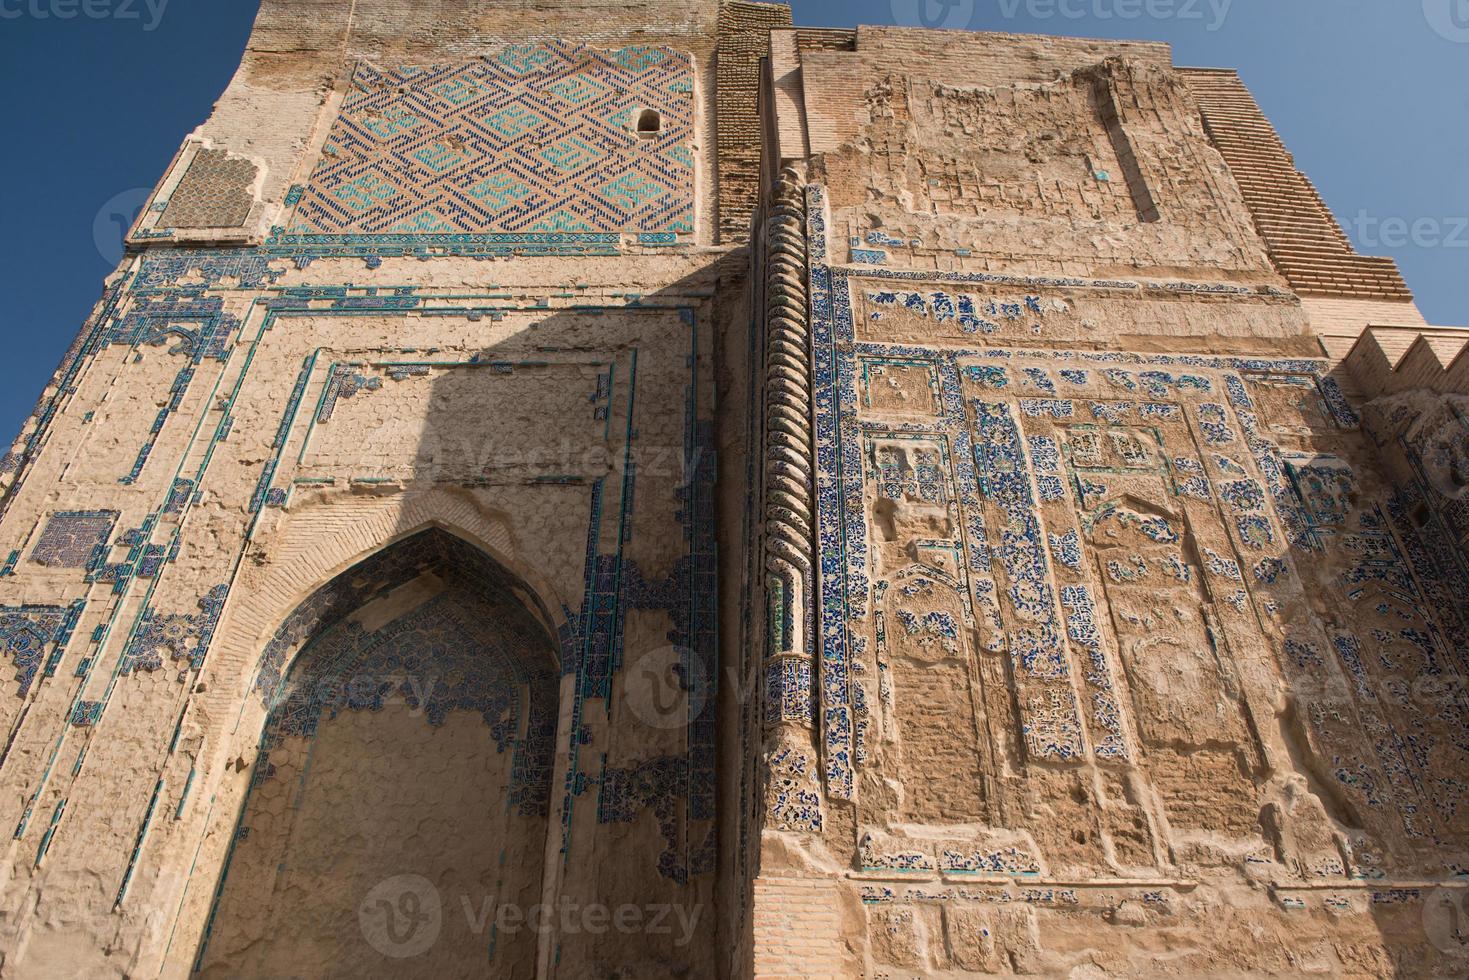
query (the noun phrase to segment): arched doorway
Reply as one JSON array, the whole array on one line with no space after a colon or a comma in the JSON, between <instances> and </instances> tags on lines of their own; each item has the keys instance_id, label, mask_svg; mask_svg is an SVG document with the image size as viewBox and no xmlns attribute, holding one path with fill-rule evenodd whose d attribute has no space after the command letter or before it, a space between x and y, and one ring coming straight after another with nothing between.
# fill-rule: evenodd
<instances>
[{"instance_id":1,"label":"arched doorway","mask_svg":"<svg viewBox=\"0 0 1469 980\"><path fill-rule=\"evenodd\" d=\"M267 647L257 688L269 707L257 760L197 966L205 976L481 976L534 977L538 937L504 909L527 910L540 903L559 686L555 645L526 588L488 556L455 536L434 528L400 542L345 571L299 606Z\"/></svg>"}]
</instances>

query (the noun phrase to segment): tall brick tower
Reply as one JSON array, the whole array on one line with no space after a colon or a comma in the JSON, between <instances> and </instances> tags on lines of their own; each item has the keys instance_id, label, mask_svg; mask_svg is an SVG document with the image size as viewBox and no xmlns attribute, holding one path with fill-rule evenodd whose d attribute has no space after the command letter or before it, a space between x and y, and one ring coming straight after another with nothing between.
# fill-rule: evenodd
<instances>
[{"instance_id":1,"label":"tall brick tower","mask_svg":"<svg viewBox=\"0 0 1469 980\"><path fill-rule=\"evenodd\" d=\"M0 824L14 829L0 905L5 976L962 977L1200 975L1459 976L1469 857L1464 811L1469 444L1463 332L1426 326L1391 261L1357 256L1234 73L1174 67L1166 45L880 29L794 30L788 7L723 0L264 0L240 70L208 121L187 138L129 237L129 252L8 457L0 506L0 631L15 671L0 765Z\"/></svg>"}]
</instances>

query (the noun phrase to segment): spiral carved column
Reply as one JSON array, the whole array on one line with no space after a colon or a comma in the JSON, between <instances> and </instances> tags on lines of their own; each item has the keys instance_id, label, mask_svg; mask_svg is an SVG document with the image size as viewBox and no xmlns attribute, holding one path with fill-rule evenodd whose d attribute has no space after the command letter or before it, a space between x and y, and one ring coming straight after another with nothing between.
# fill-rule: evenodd
<instances>
[{"instance_id":1,"label":"spiral carved column","mask_svg":"<svg viewBox=\"0 0 1469 980\"><path fill-rule=\"evenodd\" d=\"M814 457L811 354L808 314L805 179L795 169L784 170L778 178L767 228L764 403L764 481L763 490L765 627L764 672L768 828L819 833L822 826L822 810L813 740L816 705L814 699L816 633L814 511Z\"/></svg>"}]
</instances>

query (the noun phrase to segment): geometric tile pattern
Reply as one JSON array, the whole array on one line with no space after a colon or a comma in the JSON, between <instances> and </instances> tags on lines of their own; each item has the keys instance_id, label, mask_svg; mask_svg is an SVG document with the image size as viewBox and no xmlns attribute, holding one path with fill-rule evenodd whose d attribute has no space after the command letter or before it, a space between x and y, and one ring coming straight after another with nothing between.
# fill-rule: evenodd
<instances>
[{"instance_id":1,"label":"geometric tile pattern","mask_svg":"<svg viewBox=\"0 0 1469 980\"><path fill-rule=\"evenodd\" d=\"M250 191L258 168L248 160L233 156L224 150L200 149L179 184L170 196L158 226L166 228L236 228L245 225L254 199Z\"/></svg>"},{"instance_id":2,"label":"geometric tile pattern","mask_svg":"<svg viewBox=\"0 0 1469 980\"><path fill-rule=\"evenodd\" d=\"M692 66L689 57L661 47L631 47L612 52L552 41L511 47L482 60L461 64L380 68L361 63L317 165L285 229L292 235L523 233L691 233L694 200ZM658 113L658 130L650 135L637 132L646 109Z\"/></svg>"},{"instance_id":3,"label":"geometric tile pattern","mask_svg":"<svg viewBox=\"0 0 1469 980\"><path fill-rule=\"evenodd\" d=\"M186 660L195 671L202 666L229 592L228 585L218 585L198 601L199 612L192 614L161 614L150 608L146 608L137 630L129 642L122 662L121 673L125 675L137 670L152 672L163 668L165 652L173 660Z\"/></svg>"},{"instance_id":4,"label":"geometric tile pattern","mask_svg":"<svg viewBox=\"0 0 1469 980\"><path fill-rule=\"evenodd\" d=\"M316 635L322 634L351 617L359 608L429 571L473 585L474 592L491 603L516 590L526 591L520 580L478 549L452 534L434 529L417 534L374 554L314 592L288 616L262 651L253 685L267 708L282 700L292 656Z\"/></svg>"},{"instance_id":5,"label":"geometric tile pattern","mask_svg":"<svg viewBox=\"0 0 1469 980\"><path fill-rule=\"evenodd\" d=\"M118 516L117 512L109 511L90 512L65 512L52 515L33 550L31 560L43 566L55 568L87 568L98 550L105 546Z\"/></svg>"}]
</instances>

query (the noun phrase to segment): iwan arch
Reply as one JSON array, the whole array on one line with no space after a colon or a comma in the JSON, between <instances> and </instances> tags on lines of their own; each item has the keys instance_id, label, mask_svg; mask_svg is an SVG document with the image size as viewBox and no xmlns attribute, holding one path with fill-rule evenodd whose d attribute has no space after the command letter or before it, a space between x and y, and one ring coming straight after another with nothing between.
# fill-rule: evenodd
<instances>
[{"instance_id":1,"label":"iwan arch","mask_svg":"<svg viewBox=\"0 0 1469 980\"><path fill-rule=\"evenodd\" d=\"M490 895L525 908L553 902L555 881L545 881L546 860L561 849L561 832L547 821L556 747L560 673L554 631L534 611L545 614L508 570L459 534L431 524L355 564L314 591L271 637L256 687L272 705L263 723L254 709L240 723L265 732L244 805L224 806L221 838L232 840L220 889L213 902L201 968L227 975L370 971L382 961L372 943L407 935L410 924L384 920L382 937L364 933L355 950L339 938L361 932L359 905L376 889L395 917L410 910L444 884L449 895ZM420 961L427 972L472 973L483 966L484 943L478 936L445 934L442 927ZM506 975L535 975L538 936L527 930L499 938L496 953ZM467 933L477 921L451 913L447 923ZM260 944L262 935L295 939Z\"/></svg>"},{"instance_id":2,"label":"iwan arch","mask_svg":"<svg viewBox=\"0 0 1469 980\"><path fill-rule=\"evenodd\" d=\"M1464 333L1426 325L1392 262L1356 255L1233 72L1175 66L1166 45L1008 35L794 29L787 7L741 2L265 2L239 72L209 120L187 137L129 238L129 253L8 457L0 521L0 636L14 671L0 766L0 823L13 829L0 896L0 948L6 976L970 977L983 975L1458 976L1466 963L1455 916L1469 888L1464 798L1469 505Z\"/></svg>"}]
</instances>

